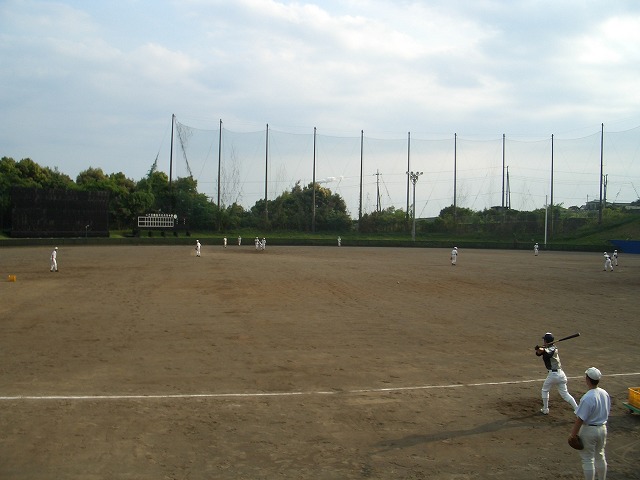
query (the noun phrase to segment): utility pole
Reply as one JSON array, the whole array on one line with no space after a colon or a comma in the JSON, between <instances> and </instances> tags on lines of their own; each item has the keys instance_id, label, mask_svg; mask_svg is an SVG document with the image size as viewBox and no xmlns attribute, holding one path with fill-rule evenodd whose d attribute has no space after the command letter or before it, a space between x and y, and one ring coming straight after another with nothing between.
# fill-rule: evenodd
<instances>
[{"instance_id":1,"label":"utility pole","mask_svg":"<svg viewBox=\"0 0 640 480\"><path fill-rule=\"evenodd\" d=\"M410 171L412 172L407 172L411 181L413 185L413 208L412 206L413 214L412 237L412 241L415 241L416 229L416 215L415 200L415 196L416 184L419 178L419 176L423 175L423 172L416 172Z\"/></svg>"},{"instance_id":2,"label":"utility pole","mask_svg":"<svg viewBox=\"0 0 640 480\"><path fill-rule=\"evenodd\" d=\"M376 182L376 187L377 191L376 198L376 211L379 213L381 209L380 202L380 197L379 180L380 174L378 169L376 174L373 174L377 177Z\"/></svg>"}]
</instances>

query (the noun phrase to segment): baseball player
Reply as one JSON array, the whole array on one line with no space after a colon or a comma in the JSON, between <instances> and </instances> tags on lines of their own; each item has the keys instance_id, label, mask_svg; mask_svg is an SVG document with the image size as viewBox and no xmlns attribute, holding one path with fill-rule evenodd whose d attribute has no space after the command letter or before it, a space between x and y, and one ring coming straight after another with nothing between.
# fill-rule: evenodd
<instances>
[{"instance_id":1,"label":"baseball player","mask_svg":"<svg viewBox=\"0 0 640 480\"><path fill-rule=\"evenodd\" d=\"M604 271L607 271L607 269L610 269L610 271L613 271L613 265L611 259L611 258L605 250L604 255L605 262L604 267Z\"/></svg>"},{"instance_id":2,"label":"baseball player","mask_svg":"<svg viewBox=\"0 0 640 480\"><path fill-rule=\"evenodd\" d=\"M52 252L51 254L50 261L50 271L53 272L58 272L57 257L57 253L58 249L57 245Z\"/></svg>"},{"instance_id":3,"label":"baseball player","mask_svg":"<svg viewBox=\"0 0 640 480\"><path fill-rule=\"evenodd\" d=\"M223 244L225 249L227 246L227 238L226 235L223 239Z\"/></svg>"},{"instance_id":4,"label":"baseball player","mask_svg":"<svg viewBox=\"0 0 640 480\"><path fill-rule=\"evenodd\" d=\"M451 252L450 257L451 262L452 266L455 266L457 262L457 258L458 252L457 246L455 246Z\"/></svg>"},{"instance_id":5,"label":"baseball player","mask_svg":"<svg viewBox=\"0 0 640 480\"><path fill-rule=\"evenodd\" d=\"M195 245L196 256L199 257L201 256L201 244L198 239L197 241L196 239L196 247Z\"/></svg>"},{"instance_id":6,"label":"baseball player","mask_svg":"<svg viewBox=\"0 0 640 480\"><path fill-rule=\"evenodd\" d=\"M238 243L238 246L241 246L241 242L242 240L241 236L238 236L238 241L237 239Z\"/></svg>"},{"instance_id":7,"label":"baseball player","mask_svg":"<svg viewBox=\"0 0 640 480\"><path fill-rule=\"evenodd\" d=\"M613 253L613 261L615 266L618 266L618 253L616 248Z\"/></svg>"},{"instance_id":8,"label":"baseball player","mask_svg":"<svg viewBox=\"0 0 640 480\"><path fill-rule=\"evenodd\" d=\"M537 256L538 256L539 251L539 247L538 243L535 243L534 248L534 255Z\"/></svg>"},{"instance_id":9,"label":"baseball player","mask_svg":"<svg viewBox=\"0 0 640 480\"><path fill-rule=\"evenodd\" d=\"M567 387L567 378L562 369L557 347L553 345L554 337L550 331L543 336L544 346L535 345L535 355L543 357L544 364L548 371L548 374L542 386L541 394L543 402L543 406L540 411L546 416L549 412L549 393L552 387L556 386L558 391L562 398L572 406L574 412L577 410L578 406L575 400L569 393Z\"/></svg>"},{"instance_id":10,"label":"baseball player","mask_svg":"<svg viewBox=\"0 0 640 480\"><path fill-rule=\"evenodd\" d=\"M570 434L570 439L574 438L579 435L584 447L580 452L585 480L594 480L596 473L598 479L606 479L607 465L605 454L605 450L607 435L607 423L610 412L611 402L609 394L603 389L598 386L600 380L602 376L601 372L595 367L590 367L585 372L585 382L588 390L581 399L576 414L576 419Z\"/></svg>"},{"instance_id":11,"label":"baseball player","mask_svg":"<svg viewBox=\"0 0 640 480\"><path fill-rule=\"evenodd\" d=\"M337 238L337 244L340 248L341 244L341 238L339 235Z\"/></svg>"}]
</instances>

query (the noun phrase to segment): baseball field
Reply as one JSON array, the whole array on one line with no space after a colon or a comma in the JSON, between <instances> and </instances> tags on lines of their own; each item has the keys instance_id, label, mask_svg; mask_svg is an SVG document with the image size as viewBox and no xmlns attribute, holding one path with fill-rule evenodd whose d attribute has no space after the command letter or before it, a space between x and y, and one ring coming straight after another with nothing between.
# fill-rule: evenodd
<instances>
[{"instance_id":1,"label":"baseball field","mask_svg":"<svg viewBox=\"0 0 640 480\"><path fill-rule=\"evenodd\" d=\"M578 400L585 393L584 370L594 365L604 373L601 385L612 397L608 444L609 480L640 478L640 417L624 407L629 387L640 387L640 256L621 254L615 272L604 272L602 253L575 253L461 249L456 267L449 265L449 249L322 247L270 247L259 253L252 245L203 245L200 258L192 246L58 246L59 273L49 272L50 247L0 248L0 479L429 479L433 480L583 478L579 457L566 443L574 418L570 407L552 390L549 416L541 415L540 389L547 372L533 348L549 330L558 338L580 331L581 336L558 344L570 392Z\"/></svg>"}]
</instances>

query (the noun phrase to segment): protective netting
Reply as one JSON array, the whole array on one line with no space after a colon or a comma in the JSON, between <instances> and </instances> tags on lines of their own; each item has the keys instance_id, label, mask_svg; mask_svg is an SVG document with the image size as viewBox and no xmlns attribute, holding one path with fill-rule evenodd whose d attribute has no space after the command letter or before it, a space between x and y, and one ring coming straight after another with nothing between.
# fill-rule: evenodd
<instances>
[{"instance_id":1,"label":"protective netting","mask_svg":"<svg viewBox=\"0 0 640 480\"><path fill-rule=\"evenodd\" d=\"M600 200L601 131L577 138L556 135L533 139L498 135L491 137L407 134L402 138L372 138L361 132L345 137L322 134L319 128L315 135L315 178L317 182L343 197L352 217L357 218L360 205L360 179L362 167L362 213L393 207L404 210L411 207L413 186L408 182L407 171L423 171L416 185L416 213L419 218L437 216L442 209L454 204L454 184L457 206L477 210L504 205L517 210L532 211L551 202L551 181L553 160L553 203L565 206L583 206L589 201ZM289 133L266 126L259 131L239 132L224 127L208 129L190 127L176 120L173 160L173 178L191 175L198 183L198 190L225 207L236 202L247 209L266 197L272 200L298 183L305 187L313 181L314 133ZM603 174L605 178L607 202L627 203L637 200L640 183L640 127L625 131L604 133ZM220 190L218 190L218 168L220 168Z\"/></svg>"},{"instance_id":2,"label":"protective netting","mask_svg":"<svg viewBox=\"0 0 640 480\"><path fill-rule=\"evenodd\" d=\"M12 202L12 237L60 237L109 236L108 208L109 204L109 193L104 191L81 191L14 187L11 194Z\"/></svg>"}]
</instances>

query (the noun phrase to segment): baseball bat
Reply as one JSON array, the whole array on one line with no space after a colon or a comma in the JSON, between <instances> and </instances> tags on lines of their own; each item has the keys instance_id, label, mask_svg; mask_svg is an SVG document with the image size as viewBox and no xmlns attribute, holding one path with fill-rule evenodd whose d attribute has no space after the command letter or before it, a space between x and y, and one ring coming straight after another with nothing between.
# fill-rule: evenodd
<instances>
[{"instance_id":1,"label":"baseball bat","mask_svg":"<svg viewBox=\"0 0 640 480\"><path fill-rule=\"evenodd\" d=\"M580 335L580 333L577 333L570 335L554 341L547 343L545 343L545 346L551 345L559 342L577 337L581 336Z\"/></svg>"}]
</instances>

